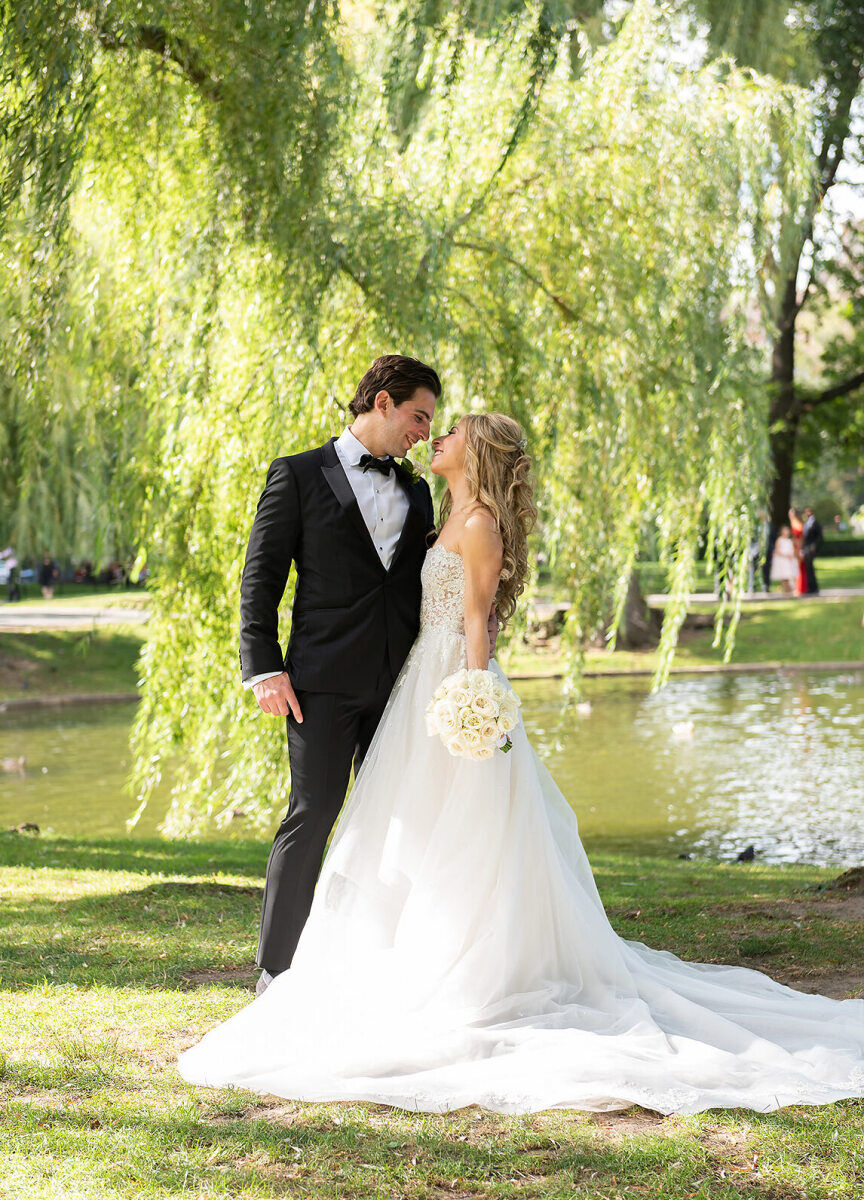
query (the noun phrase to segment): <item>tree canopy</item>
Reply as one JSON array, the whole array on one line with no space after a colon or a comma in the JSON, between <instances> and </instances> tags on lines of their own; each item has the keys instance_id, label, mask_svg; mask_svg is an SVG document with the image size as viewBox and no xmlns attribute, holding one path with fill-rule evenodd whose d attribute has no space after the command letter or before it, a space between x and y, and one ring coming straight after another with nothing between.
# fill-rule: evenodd
<instances>
[{"instance_id":1,"label":"tree canopy","mask_svg":"<svg viewBox=\"0 0 864 1200\"><path fill-rule=\"evenodd\" d=\"M339 432L355 382L376 355L397 349L435 363L446 385L440 419L479 407L508 411L525 424L535 464L542 518L537 537L572 605L569 628L577 664L581 641L621 609L641 530L653 520L674 593L663 635L662 681L684 612L702 529L727 565L741 560L768 469L763 353L751 332L752 306L767 255L781 255L789 221L812 193L809 98L798 85L694 51L690 28L677 9L638 1L613 23L600 8L539 5L131 4L72 5L58 35L56 3L10 4L3 24L2 259L3 409L0 489L20 551L48 543L136 552L153 567L153 612L142 657L133 785L143 805L169 762L176 773L168 832L187 833L239 805L262 824L284 795L287 766L281 723L264 719L237 680L238 589L249 528L268 462ZM734 631L735 603L718 625L718 638Z\"/></svg>"}]
</instances>

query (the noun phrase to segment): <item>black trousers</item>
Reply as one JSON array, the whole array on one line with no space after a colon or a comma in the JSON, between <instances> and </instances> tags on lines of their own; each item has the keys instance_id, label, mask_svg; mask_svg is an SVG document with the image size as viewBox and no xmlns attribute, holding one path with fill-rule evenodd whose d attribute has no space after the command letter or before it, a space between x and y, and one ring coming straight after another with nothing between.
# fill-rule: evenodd
<instances>
[{"instance_id":1,"label":"black trousers","mask_svg":"<svg viewBox=\"0 0 864 1200\"><path fill-rule=\"evenodd\" d=\"M817 594L819 590L815 569L814 556L812 552L804 551L803 556L806 578L806 594Z\"/></svg>"},{"instance_id":2,"label":"black trousers","mask_svg":"<svg viewBox=\"0 0 864 1200\"><path fill-rule=\"evenodd\" d=\"M382 716L394 682L392 674L385 668L372 690L360 696L313 692L296 693L304 719L299 724L290 713L286 719L291 781L287 814L277 830L267 864L257 958L257 965L273 973L288 969L310 909L326 844L345 798L352 766L358 771Z\"/></svg>"}]
</instances>

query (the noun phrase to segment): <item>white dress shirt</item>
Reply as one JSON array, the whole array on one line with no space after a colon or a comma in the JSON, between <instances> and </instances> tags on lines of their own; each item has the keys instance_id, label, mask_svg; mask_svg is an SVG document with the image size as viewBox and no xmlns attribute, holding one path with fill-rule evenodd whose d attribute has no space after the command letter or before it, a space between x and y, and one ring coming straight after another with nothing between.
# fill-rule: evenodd
<instances>
[{"instance_id":1,"label":"white dress shirt","mask_svg":"<svg viewBox=\"0 0 864 1200\"><path fill-rule=\"evenodd\" d=\"M363 471L359 464L360 458L369 451L347 427L333 445L357 501L361 514L384 567L389 570L408 512L409 500L393 469L387 475L375 470ZM280 671L270 671L251 677L242 684L248 688L258 681L283 673Z\"/></svg>"}]
</instances>

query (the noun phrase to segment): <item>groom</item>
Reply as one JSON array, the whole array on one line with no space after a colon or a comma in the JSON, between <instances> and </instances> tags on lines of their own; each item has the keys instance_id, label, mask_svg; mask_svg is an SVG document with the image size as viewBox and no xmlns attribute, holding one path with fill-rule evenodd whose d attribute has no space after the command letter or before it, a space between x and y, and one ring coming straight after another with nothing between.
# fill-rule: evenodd
<instances>
[{"instance_id":1,"label":"groom","mask_svg":"<svg viewBox=\"0 0 864 1200\"><path fill-rule=\"evenodd\" d=\"M351 769L359 770L397 676L419 629L420 571L428 544L434 539L434 510L429 486L396 461L418 441L427 441L441 385L435 370L419 361L399 354L378 357L361 379L350 407L352 425L320 448L272 460L250 534L241 585L240 660L244 686L251 687L262 712L286 717L291 784L287 814L277 830L268 861L257 958L262 971L256 990L260 994L276 974L288 968L310 908L326 842L345 797ZM277 635L277 611L293 561L297 575L290 636L284 661Z\"/></svg>"}]
</instances>

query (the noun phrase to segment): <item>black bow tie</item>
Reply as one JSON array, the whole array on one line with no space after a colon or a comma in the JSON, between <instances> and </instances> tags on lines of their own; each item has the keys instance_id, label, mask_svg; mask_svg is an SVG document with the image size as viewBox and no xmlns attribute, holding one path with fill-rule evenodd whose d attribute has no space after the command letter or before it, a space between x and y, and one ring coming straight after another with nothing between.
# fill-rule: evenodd
<instances>
[{"instance_id":1,"label":"black bow tie","mask_svg":"<svg viewBox=\"0 0 864 1200\"><path fill-rule=\"evenodd\" d=\"M358 464L364 473L371 469L379 472L385 475L389 475L390 471L395 468L396 464L392 458L380 458L368 453L360 457Z\"/></svg>"}]
</instances>

